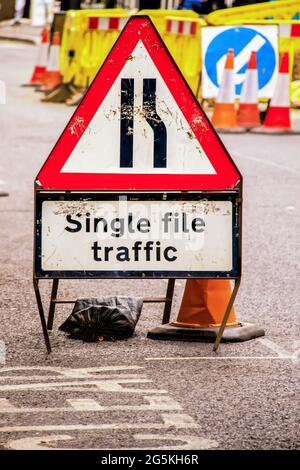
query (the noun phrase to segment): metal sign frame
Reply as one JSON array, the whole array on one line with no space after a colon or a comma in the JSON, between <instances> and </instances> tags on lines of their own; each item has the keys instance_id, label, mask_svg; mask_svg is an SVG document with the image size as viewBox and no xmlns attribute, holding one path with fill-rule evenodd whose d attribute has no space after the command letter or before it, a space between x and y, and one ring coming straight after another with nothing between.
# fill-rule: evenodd
<instances>
[{"instance_id":1,"label":"metal sign frame","mask_svg":"<svg viewBox=\"0 0 300 470\"><path fill-rule=\"evenodd\" d=\"M202 143L209 146L209 153L218 165L220 172L228 172L222 166L227 160L236 172L236 181L226 181L221 185L217 185L212 182L208 185L201 184L201 175L193 175L193 181L189 181L186 187L179 186L172 182L166 183L164 174L160 180L157 175L147 174L147 184L138 177L135 182L130 181L130 185L125 188L120 184L118 188L114 187L101 188L91 185L91 174L76 192L71 186L64 183L55 187L52 180L46 184L39 180L39 176L45 169L51 156L55 151L60 157L68 150L63 141L63 136L69 126L76 122L78 106L58 141L37 176L35 186L35 220L33 282L35 294L47 351L51 353L51 346L48 331L52 329L56 304L74 303L76 299L57 298L59 279L74 279L91 278L95 279L112 278L142 279L146 278L157 279L168 278L166 297L146 298L144 302L165 303L162 321L163 325L169 322L176 278L182 278L233 279L234 287L225 312L214 346L214 351L218 348L229 315L240 285L241 275L242 217L242 176L213 127L209 125L209 121L171 55L149 17L145 16L138 16L130 19L117 41L109 53L81 103L84 107L88 101L88 97L92 87L97 84L109 58L113 52L114 47L120 48L120 40L126 29L131 28L131 32L136 32L137 28L132 22L142 21L143 27L147 22L151 30L147 30L147 45L152 44L153 48L161 54L163 48L166 53L167 61L171 65L166 67L167 74L173 71L178 79L169 81L175 87L179 82L191 100L188 111L193 107L202 117L206 125L202 130ZM41 204L43 200L60 197L64 199L94 197L104 200L108 200L112 197L116 199L125 194L133 198L141 195L146 198L164 201L164 197L168 197L172 200L192 200L197 197L216 198L233 198L235 205L235 211L233 217L234 268L231 273L209 272L169 272L157 271L147 276L147 272L141 271L141 275L137 275L137 271L129 272L124 277L124 271L117 271L100 275L98 271L90 275L77 272L70 273L62 272L42 273L40 256L41 252L40 238L41 232ZM45 279L52 280L52 286L47 324L40 289L40 281ZM55 169L51 168L48 170L52 176ZM79 136L83 133L85 129L79 129ZM182 175L178 174L178 181L182 181ZM220 157L219 150L227 158ZM122 60L130 58L124 56ZM106 182L109 180L106 174ZM128 40L125 43L126 49Z\"/></svg>"},{"instance_id":2,"label":"metal sign frame","mask_svg":"<svg viewBox=\"0 0 300 470\"><path fill-rule=\"evenodd\" d=\"M56 304L74 304L77 299L58 298L59 279L121 279L143 279L147 278L156 279L168 279L166 297L144 298L144 303L164 303L162 324L169 324L176 278L233 279L234 287L225 312L214 346L213 350L216 351L221 340L230 312L239 289L241 278L242 221L242 180L239 186L236 190L224 191L167 192L113 192L99 191L95 192L87 191L46 191L35 188L35 220L33 284L41 322L47 352L51 353L51 345L48 330L52 330L53 326ZM149 276L149 271L133 272L120 271L70 272L57 271L53 272L41 272L41 208L43 201L52 200L79 200L86 199L103 201L118 200L120 195L132 200L178 201L207 199L216 200L232 200L234 209L232 218L233 268L231 272L199 272L153 271ZM41 296L39 281L44 279L52 280L52 285L49 308L46 323L45 311Z\"/></svg>"}]
</instances>

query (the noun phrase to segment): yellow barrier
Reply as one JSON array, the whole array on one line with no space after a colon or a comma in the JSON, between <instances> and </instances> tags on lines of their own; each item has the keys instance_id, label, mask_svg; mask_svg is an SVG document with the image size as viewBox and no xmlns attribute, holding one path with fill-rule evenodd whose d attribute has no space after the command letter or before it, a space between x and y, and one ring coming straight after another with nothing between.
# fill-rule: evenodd
<instances>
[{"instance_id":1,"label":"yellow barrier","mask_svg":"<svg viewBox=\"0 0 300 470\"><path fill-rule=\"evenodd\" d=\"M137 15L145 15L149 16L155 25L161 35L163 36L166 30L166 18L169 16L185 18L193 18L197 19L200 17L194 11L190 10L166 10L162 9L162 10L156 9L158 10L142 10L137 13Z\"/></svg>"},{"instance_id":2,"label":"yellow barrier","mask_svg":"<svg viewBox=\"0 0 300 470\"><path fill-rule=\"evenodd\" d=\"M84 77L86 81L86 86L88 86L94 78L96 74L128 20L129 16L126 12L116 14L106 14L96 16L90 13L85 17L85 31L83 39L80 61L81 68L84 72Z\"/></svg>"},{"instance_id":3,"label":"yellow barrier","mask_svg":"<svg viewBox=\"0 0 300 470\"><path fill-rule=\"evenodd\" d=\"M61 50L60 65L64 83L72 82L77 86L85 88L89 85L115 42L130 15L123 9L105 9L101 10L93 10L69 11L66 17ZM142 10L137 14L150 16L174 58L194 92L197 92L201 67L200 44L200 28L207 23L192 11L160 10ZM168 25L173 23L178 27L178 31L168 30Z\"/></svg>"},{"instance_id":4,"label":"yellow barrier","mask_svg":"<svg viewBox=\"0 0 300 470\"><path fill-rule=\"evenodd\" d=\"M243 20L251 21L252 20L266 19L269 17L277 19L292 19L294 15L300 13L300 0L279 0L281 1L268 2L232 8L229 8L212 12L205 17L206 21L211 25L226 25L235 22L240 25Z\"/></svg>"},{"instance_id":5,"label":"yellow barrier","mask_svg":"<svg viewBox=\"0 0 300 470\"><path fill-rule=\"evenodd\" d=\"M164 41L184 76L194 93L197 94L199 86L201 67L201 43L200 39L201 31L201 26L206 26L206 22L202 19L196 18L173 16L166 16L166 24L164 34L162 34Z\"/></svg>"},{"instance_id":6,"label":"yellow barrier","mask_svg":"<svg viewBox=\"0 0 300 470\"><path fill-rule=\"evenodd\" d=\"M300 80L296 80L291 83L290 91L291 101L293 105L300 108Z\"/></svg>"},{"instance_id":7,"label":"yellow barrier","mask_svg":"<svg viewBox=\"0 0 300 470\"><path fill-rule=\"evenodd\" d=\"M127 17L125 10L121 9L85 10L71 10L67 12L63 33L60 57L60 68L63 78L64 83L68 83L72 81L75 85L82 87L86 87L91 81L95 73L107 54L108 51L112 46L117 36L115 30L111 36L111 40L107 39L107 31L95 31L92 35L88 28L89 22L89 17L98 18L118 17L123 16ZM99 39L103 35L103 48L105 51L105 55L101 53L101 45L99 49ZM94 42L98 43L96 48ZM94 36L95 40L91 38Z\"/></svg>"},{"instance_id":8,"label":"yellow barrier","mask_svg":"<svg viewBox=\"0 0 300 470\"><path fill-rule=\"evenodd\" d=\"M60 55L60 69L63 79L65 83L72 81L74 79L76 72L78 68L78 63L80 52L79 46L82 41L83 33L82 24L82 20L83 16L81 11L73 11L71 10L67 12L65 21L64 25Z\"/></svg>"}]
</instances>

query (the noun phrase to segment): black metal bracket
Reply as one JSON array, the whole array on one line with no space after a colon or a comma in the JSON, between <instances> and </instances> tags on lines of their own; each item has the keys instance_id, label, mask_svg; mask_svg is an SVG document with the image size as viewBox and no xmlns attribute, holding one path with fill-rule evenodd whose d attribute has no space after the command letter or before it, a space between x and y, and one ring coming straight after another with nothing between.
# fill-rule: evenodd
<instances>
[{"instance_id":1,"label":"black metal bracket","mask_svg":"<svg viewBox=\"0 0 300 470\"><path fill-rule=\"evenodd\" d=\"M52 350L48 330L52 331L55 314L55 309L57 304L72 304L76 302L76 299L69 299L61 297L59 299L57 296L59 284L59 278L52 279L52 287L47 322L46 321L43 304L41 298L39 284L39 280L34 275L33 282L36 298L46 347L49 354ZM162 324L169 323L173 299L175 284L176 279L168 279L166 297L148 298L143 299L143 303L165 303L163 313Z\"/></svg>"}]
</instances>

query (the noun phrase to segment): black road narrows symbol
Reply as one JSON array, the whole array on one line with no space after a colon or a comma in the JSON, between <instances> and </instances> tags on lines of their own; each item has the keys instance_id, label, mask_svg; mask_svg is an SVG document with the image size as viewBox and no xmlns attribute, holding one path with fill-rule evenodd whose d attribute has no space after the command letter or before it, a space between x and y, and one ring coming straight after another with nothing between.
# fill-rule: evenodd
<instances>
[{"instance_id":1,"label":"black road narrows symbol","mask_svg":"<svg viewBox=\"0 0 300 470\"><path fill-rule=\"evenodd\" d=\"M167 134L165 125L157 113L156 108L156 79L143 79L143 109L145 116L146 120L152 129L154 134L154 160L153 164L154 168L166 168L167 164Z\"/></svg>"},{"instance_id":2,"label":"black road narrows symbol","mask_svg":"<svg viewBox=\"0 0 300 470\"><path fill-rule=\"evenodd\" d=\"M165 124L157 113L156 108L156 79L143 79L143 114L147 122L152 129L154 134L154 149L153 168L166 168L167 164L167 133ZM121 79L121 118L120 129L121 133L120 144L120 168L133 168L133 147L134 125L134 79Z\"/></svg>"},{"instance_id":3,"label":"black road narrows symbol","mask_svg":"<svg viewBox=\"0 0 300 470\"><path fill-rule=\"evenodd\" d=\"M121 79L121 116L120 123L121 129L120 136L120 167L133 167L133 137L134 115L134 79Z\"/></svg>"}]
</instances>

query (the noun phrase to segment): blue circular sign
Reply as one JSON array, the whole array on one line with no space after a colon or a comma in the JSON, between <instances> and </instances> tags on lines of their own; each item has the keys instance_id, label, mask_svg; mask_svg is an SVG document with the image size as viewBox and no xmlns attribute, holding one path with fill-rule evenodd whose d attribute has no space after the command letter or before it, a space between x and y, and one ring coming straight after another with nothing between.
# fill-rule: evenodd
<instances>
[{"instance_id":1,"label":"blue circular sign","mask_svg":"<svg viewBox=\"0 0 300 470\"><path fill-rule=\"evenodd\" d=\"M251 50L256 50L257 54L258 77L259 89L263 88L271 79L275 70L276 64L276 57L274 48L266 36L254 29L247 27L233 27L217 35L210 43L206 51L204 63L208 76L215 86L219 87L217 68L217 64L222 57L227 54L229 48L233 48L236 63L241 64L236 71L237 75L240 74L241 78L236 85L236 94L240 95L244 76L250 56Z\"/></svg>"}]
</instances>

